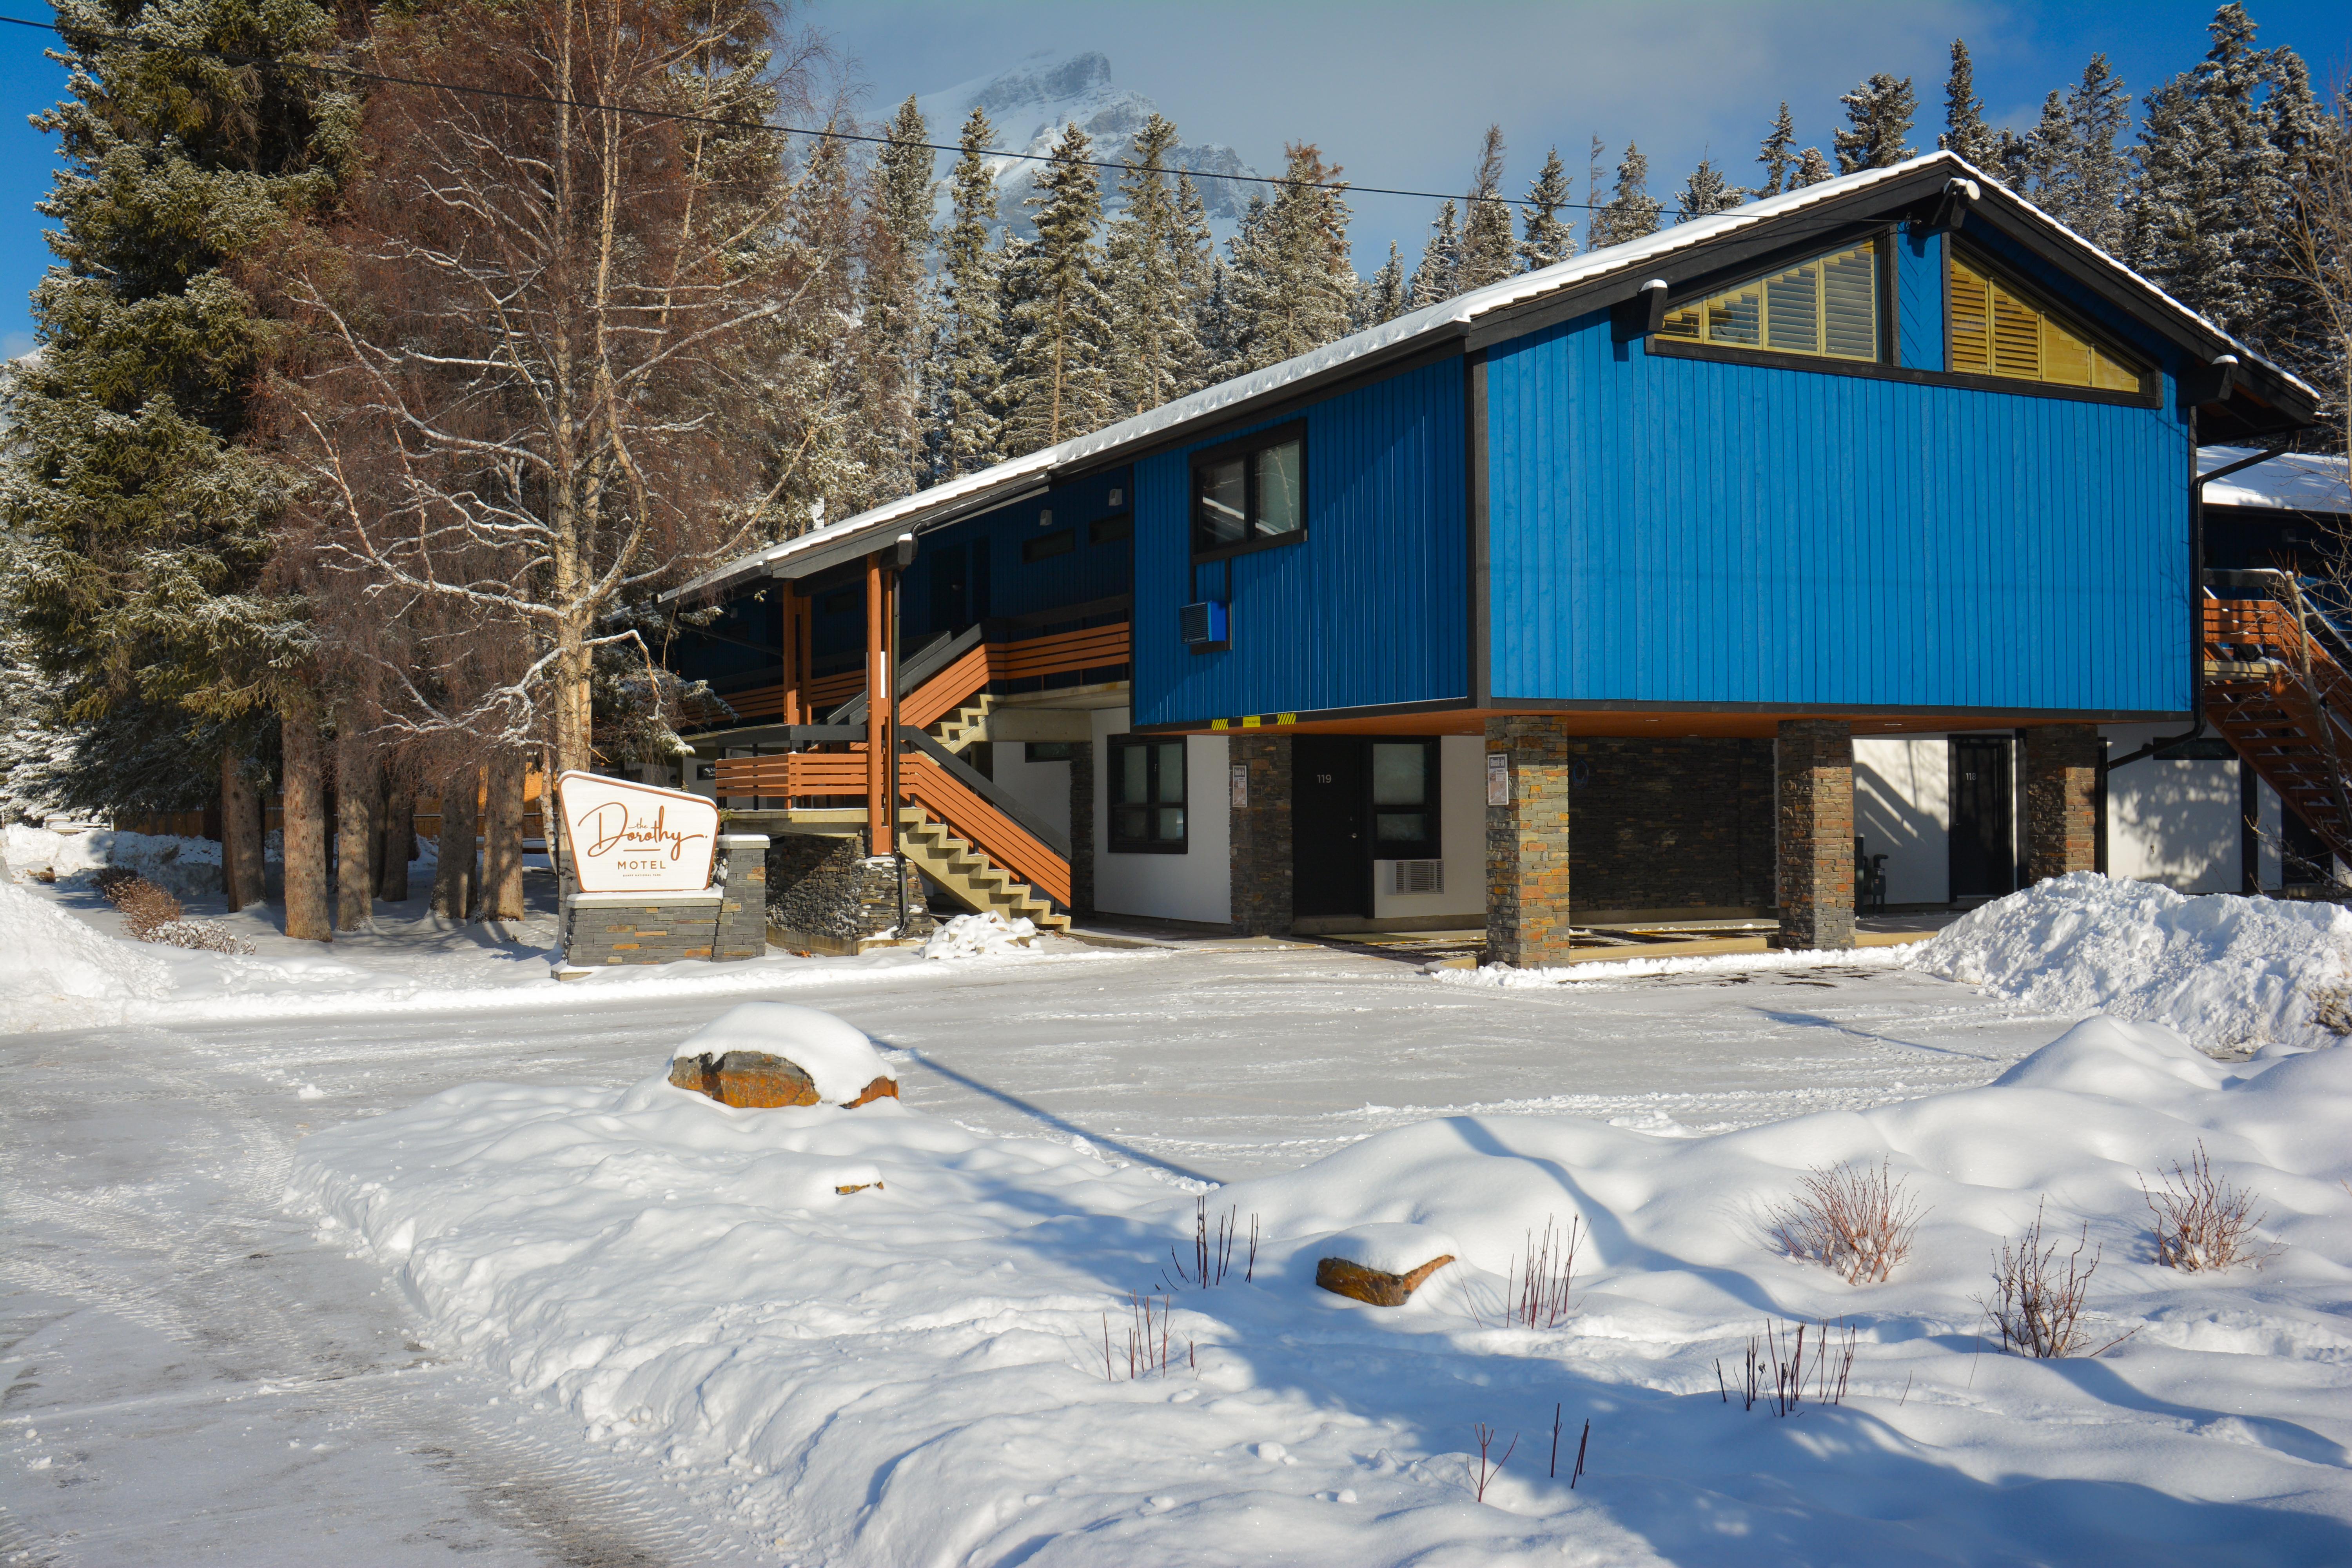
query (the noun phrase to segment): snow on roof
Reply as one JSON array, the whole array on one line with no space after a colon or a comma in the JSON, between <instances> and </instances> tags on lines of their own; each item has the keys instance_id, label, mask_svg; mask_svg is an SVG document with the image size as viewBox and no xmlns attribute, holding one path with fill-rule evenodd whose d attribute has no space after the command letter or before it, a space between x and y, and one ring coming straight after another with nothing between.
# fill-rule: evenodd
<instances>
[{"instance_id":1,"label":"snow on roof","mask_svg":"<svg viewBox=\"0 0 2352 1568\"><path fill-rule=\"evenodd\" d=\"M1940 151L1883 168L1862 171L1698 218L1475 289L1273 365L1225 381L1125 420L898 500L729 563L664 596L683 596L860 539L887 535L945 510L959 518L971 516L983 501L1008 500L1044 482L1050 472L1133 444L1450 327L1459 330L1484 317L1571 287L1678 254L1941 164L1956 176L1991 186L2074 242L2119 278L2156 297L2249 360L2258 362L2315 398L2311 389L2031 203L1949 152Z\"/></svg>"},{"instance_id":2,"label":"snow on roof","mask_svg":"<svg viewBox=\"0 0 2352 1568\"><path fill-rule=\"evenodd\" d=\"M2352 512L2352 476L2346 458L2286 453L2210 483L2203 498L2210 504L2283 509L2336 513ZM2204 472L2258 455L2260 448L2209 445L2200 449L2200 471Z\"/></svg>"}]
</instances>

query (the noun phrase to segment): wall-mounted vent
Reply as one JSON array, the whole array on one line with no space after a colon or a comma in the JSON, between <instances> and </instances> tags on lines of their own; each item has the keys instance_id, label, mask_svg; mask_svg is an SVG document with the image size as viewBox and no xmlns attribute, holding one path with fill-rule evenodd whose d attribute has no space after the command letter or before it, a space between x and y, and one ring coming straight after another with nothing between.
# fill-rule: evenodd
<instances>
[{"instance_id":1,"label":"wall-mounted vent","mask_svg":"<svg viewBox=\"0 0 2352 1568\"><path fill-rule=\"evenodd\" d=\"M1432 894L1444 892L1444 861L1440 859L1391 860L1389 891L1392 894Z\"/></svg>"},{"instance_id":2,"label":"wall-mounted vent","mask_svg":"<svg viewBox=\"0 0 2352 1568\"><path fill-rule=\"evenodd\" d=\"M1221 645L1229 641L1228 622L1228 605L1220 601L1202 601L1181 606L1180 624L1182 640L1189 646Z\"/></svg>"}]
</instances>

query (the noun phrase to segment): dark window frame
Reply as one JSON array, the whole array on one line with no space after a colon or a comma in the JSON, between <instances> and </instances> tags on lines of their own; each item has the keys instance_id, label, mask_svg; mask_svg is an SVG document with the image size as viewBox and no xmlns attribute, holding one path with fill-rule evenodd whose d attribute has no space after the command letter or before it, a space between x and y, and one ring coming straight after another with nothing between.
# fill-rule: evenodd
<instances>
[{"instance_id":1,"label":"dark window frame","mask_svg":"<svg viewBox=\"0 0 2352 1568\"><path fill-rule=\"evenodd\" d=\"M1364 764L1368 795L1366 822L1370 837L1370 858L1372 861L1444 859L1444 847L1442 744L1438 738L1408 736L1370 737ZM1430 831L1426 837L1413 842L1423 847L1412 853L1391 853L1379 836L1380 817L1383 809L1377 798L1378 775L1371 748L1382 745L1417 744L1423 749L1423 801L1420 805L1408 808L1426 816Z\"/></svg>"},{"instance_id":2,"label":"dark window frame","mask_svg":"<svg viewBox=\"0 0 2352 1568\"><path fill-rule=\"evenodd\" d=\"M1052 531L1025 537L1022 542L1022 559L1024 565L1036 563L1075 552L1078 547L1076 527L1064 527Z\"/></svg>"},{"instance_id":3,"label":"dark window frame","mask_svg":"<svg viewBox=\"0 0 2352 1568\"><path fill-rule=\"evenodd\" d=\"M1129 541L1132 537L1133 522L1132 513L1121 513L1115 516L1095 520L1087 525L1087 542L1090 547Z\"/></svg>"},{"instance_id":4,"label":"dark window frame","mask_svg":"<svg viewBox=\"0 0 2352 1568\"><path fill-rule=\"evenodd\" d=\"M1192 453L1187 463L1187 531L1192 563L1211 562L1303 542L1308 535L1311 498L1308 481L1307 421L1298 418ZM1201 548L1200 485L1202 469L1237 458L1243 459L1246 492L1245 510L1255 529L1258 508L1256 465L1247 460L1259 452L1295 441L1299 448L1298 528L1282 534L1250 538L1227 544Z\"/></svg>"},{"instance_id":5,"label":"dark window frame","mask_svg":"<svg viewBox=\"0 0 2352 1568\"><path fill-rule=\"evenodd\" d=\"M1862 375L1899 366L1899 300L1896 293L1898 225L1866 226L1825 248L1815 239L1773 254L1760 269L1752 262L1707 275L1704 286L1672 290L1666 309L1668 312L1707 300L1744 283L1759 280L1793 267L1866 243L1874 247L1875 279L1873 291L1877 353L1870 360L1719 343L1653 333L1643 339L1645 350L1655 353L1664 344L1674 357L1713 359L1793 367L1842 366Z\"/></svg>"},{"instance_id":6,"label":"dark window frame","mask_svg":"<svg viewBox=\"0 0 2352 1568\"><path fill-rule=\"evenodd\" d=\"M1189 782L1182 796L1172 802L1160 798L1160 760L1169 753L1158 748L1172 746L1181 766L1189 773L1189 743L1183 736L1129 734L1109 737L1105 742L1105 768L1097 784L1106 804L1106 827L1109 854L1188 854L1191 820ZM1123 805L1117 796L1125 773L1124 752L1134 748L1147 749L1147 791L1150 798L1141 805L1150 814L1167 805L1178 805L1183 810L1183 835L1174 839L1133 839L1119 833L1119 813Z\"/></svg>"},{"instance_id":7,"label":"dark window frame","mask_svg":"<svg viewBox=\"0 0 2352 1568\"><path fill-rule=\"evenodd\" d=\"M1066 741L1058 742L1044 742L1031 741L1024 742L1024 760L1025 763L1066 763L1073 761L1076 742ZM1059 755L1040 755L1040 748L1058 749Z\"/></svg>"}]
</instances>

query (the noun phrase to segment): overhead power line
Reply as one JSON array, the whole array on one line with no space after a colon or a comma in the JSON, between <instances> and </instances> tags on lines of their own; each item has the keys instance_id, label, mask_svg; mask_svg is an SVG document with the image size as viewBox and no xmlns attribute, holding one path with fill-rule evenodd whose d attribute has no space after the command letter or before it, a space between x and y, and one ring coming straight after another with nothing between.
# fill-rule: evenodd
<instances>
[{"instance_id":1,"label":"overhead power line","mask_svg":"<svg viewBox=\"0 0 2352 1568\"><path fill-rule=\"evenodd\" d=\"M915 146L939 153L961 154L961 146L845 132L831 127L814 129L779 125L771 122L490 88L372 71L348 66L309 62L173 44L102 29L84 29L85 34L123 46L238 66L264 66L291 71L653 120L866 144ZM1296 189L1314 189L1532 208L1539 205L1526 198L1433 192L1335 182L1314 182L1239 173L1170 170L1193 177ZM0 22L67 37L58 23L0 15ZM1054 163L1055 155L991 150L987 156L1032 163ZM1123 162L1086 159L1072 161L1099 170L1124 173L1130 167ZM1588 211L1605 210L1606 204L1567 201L1557 205ZM1662 204L1661 213L1687 216Z\"/></svg>"}]
</instances>

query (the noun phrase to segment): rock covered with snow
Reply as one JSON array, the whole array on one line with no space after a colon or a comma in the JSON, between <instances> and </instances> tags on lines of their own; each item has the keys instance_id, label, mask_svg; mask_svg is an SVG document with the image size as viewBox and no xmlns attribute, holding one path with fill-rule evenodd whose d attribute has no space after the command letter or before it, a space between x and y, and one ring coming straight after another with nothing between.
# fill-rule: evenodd
<instances>
[{"instance_id":1,"label":"rock covered with snow","mask_svg":"<svg viewBox=\"0 0 2352 1568\"><path fill-rule=\"evenodd\" d=\"M991 911L956 916L943 924L927 940L921 951L926 959L956 959L1007 956L1029 953L1037 930L1032 921L1021 917L1008 922L1001 913Z\"/></svg>"},{"instance_id":2,"label":"rock covered with snow","mask_svg":"<svg viewBox=\"0 0 2352 1568\"><path fill-rule=\"evenodd\" d=\"M85 879L110 866L131 870L178 896L199 899L221 891L221 845L205 838L100 830L68 834L16 823L5 828L5 854L8 865L20 876L48 872L58 882Z\"/></svg>"},{"instance_id":3,"label":"rock covered with snow","mask_svg":"<svg viewBox=\"0 0 2352 1568\"><path fill-rule=\"evenodd\" d=\"M1375 1306L1400 1307L1436 1271L1455 1259L1461 1247L1449 1234L1427 1226L1406 1223L1377 1223L1351 1227L1324 1238L1314 1247L1318 1256L1314 1282L1323 1289Z\"/></svg>"},{"instance_id":4,"label":"rock covered with snow","mask_svg":"<svg viewBox=\"0 0 2352 1568\"><path fill-rule=\"evenodd\" d=\"M669 1075L671 1084L743 1109L829 1103L855 1108L882 1098L898 1098L898 1089L867 1036L842 1019L814 1008L775 1001L740 1004L682 1041L675 1049Z\"/></svg>"},{"instance_id":5,"label":"rock covered with snow","mask_svg":"<svg viewBox=\"0 0 2352 1568\"><path fill-rule=\"evenodd\" d=\"M1906 965L2054 1013L2104 1013L2163 1023L2205 1047L2245 1047L2277 1042L2304 1046L2333 1045L2352 1028L2352 912L2338 906L2222 895L2186 896L2158 885L2085 872L2049 880L1974 910L1923 943L1903 950Z\"/></svg>"}]
</instances>

